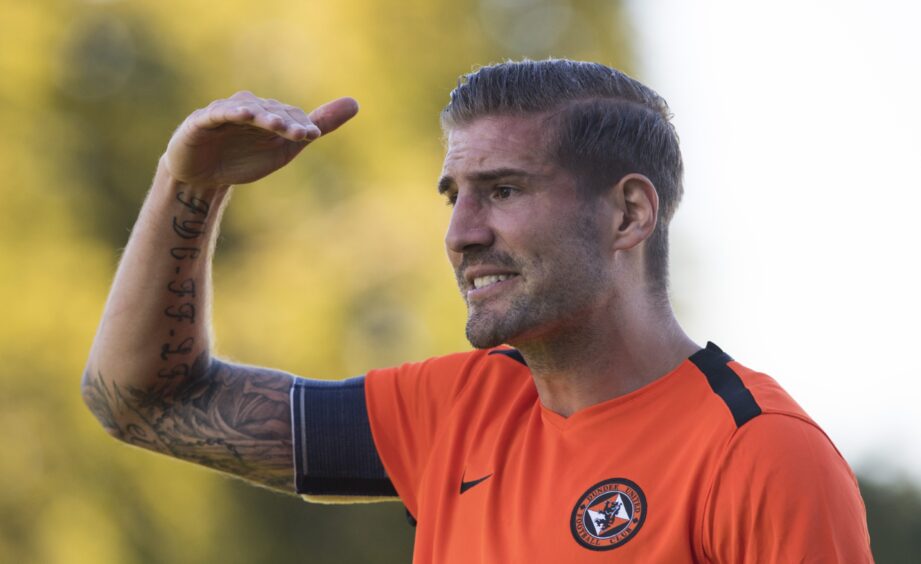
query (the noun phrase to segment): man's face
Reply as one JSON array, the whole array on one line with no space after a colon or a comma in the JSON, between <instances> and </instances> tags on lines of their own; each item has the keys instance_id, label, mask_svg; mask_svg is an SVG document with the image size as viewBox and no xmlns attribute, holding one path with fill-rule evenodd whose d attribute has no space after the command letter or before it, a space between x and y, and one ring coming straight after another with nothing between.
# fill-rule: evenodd
<instances>
[{"instance_id":1,"label":"man's face","mask_svg":"<svg viewBox=\"0 0 921 564\"><path fill-rule=\"evenodd\" d=\"M439 190L454 204L445 245L468 309L467 336L473 347L486 348L505 343L519 343L575 328L611 293L605 279L607 256L603 249L604 215L602 199L592 202L577 193L576 179L550 158L545 142L550 136L543 121L537 117L487 117L450 131Z\"/></svg>"}]
</instances>

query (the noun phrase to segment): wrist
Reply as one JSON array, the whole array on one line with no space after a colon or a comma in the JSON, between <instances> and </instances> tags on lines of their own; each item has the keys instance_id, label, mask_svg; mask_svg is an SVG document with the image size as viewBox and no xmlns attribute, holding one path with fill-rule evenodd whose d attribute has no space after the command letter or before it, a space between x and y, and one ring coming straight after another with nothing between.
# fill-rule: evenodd
<instances>
[{"instance_id":1,"label":"wrist","mask_svg":"<svg viewBox=\"0 0 921 564\"><path fill-rule=\"evenodd\" d=\"M230 190L232 185L215 182L201 181L191 182L180 180L173 174L169 167L167 156L165 152L159 159L154 184L155 187L159 185L169 190L172 195L180 191L184 191L197 197L202 198L212 199L216 197L220 198Z\"/></svg>"},{"instance_id":2,"label":"wrist","mask_svg":"<svg viewBox=\"0 0 921 564\"><path fill-rule=\"evenodd\" d=\"M165 156L159 160L153 183L144 205L153 214L142 221L158 221L164 218L174 220L173 231L180 237L188 236L195 232L212 231L219 223L232 186L224 184L186 182L176 179L167 166ZM212 226L203 231L206 224Z\"/></svg>"}]
</instances>

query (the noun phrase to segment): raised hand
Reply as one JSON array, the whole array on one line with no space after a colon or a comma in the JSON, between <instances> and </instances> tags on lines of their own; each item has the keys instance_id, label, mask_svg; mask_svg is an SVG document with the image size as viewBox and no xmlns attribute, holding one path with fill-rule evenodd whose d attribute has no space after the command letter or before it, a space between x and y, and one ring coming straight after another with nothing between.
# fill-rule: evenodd
<instances>
[{"instance_id":1,"label":"raised hand","mask_svg":"<svg viewBox=\"0 0 921 564\"><path fill-rule=\"evenodd\" d=\"M264 177L286 165L312 141L333 131L354 116L358 110L357 102L351 98L339 98L314 109L309 115L299 108L271 99L260 98L249 92L241 91L226 99L217 100L189 115L172 136L162 162L174 179L191 184L214 186L249 183Z\"/></svg>"}]
</instances>

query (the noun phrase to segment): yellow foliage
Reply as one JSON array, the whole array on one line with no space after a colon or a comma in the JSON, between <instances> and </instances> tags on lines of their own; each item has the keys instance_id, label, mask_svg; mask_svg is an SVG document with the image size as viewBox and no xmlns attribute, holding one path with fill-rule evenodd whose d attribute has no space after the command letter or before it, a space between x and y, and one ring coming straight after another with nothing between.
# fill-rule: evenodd
<instances>
[{"instance_id":1,"label":"yellow foliage","mask_svg":"<svg viewBox=\"0 0 921 564\"><path fill-rule=\"evenodd\" d=\"M589 29L565 28L547 49L531 51L494 34L497 24L485 20L497 5L506 11L532 9L531 3L344 0L340 2L292 1L246 2L72 1L3 2L0 8L0 302L0 446L0 562L80 563L282 561L282 549L314 530L322 561L324 542L335 542L332 562L367 557L404 559L409 536L399 518L392 524L365 521L358 527L384 530L383 542L345 542L367 509L325 521L304 517L303 533L272 539L273 514L295 521L302 514L272 497L246 497L216 474L116 443L107 437L79 400L79 381L121 247L171 130L193 109L240 89L310 107L342 94L357 97L363 108L355 121L312 147L288 168L255 186L236 187L215 263L215 322L220 354L313 377L342 378L371 368L463 348L463 309L441 244L449 212L435 190L442 152L437 114L457 76L480 64L519 56L578 55L616 64L624 54L602 41L588 48L584 36L605 37L617 29L608 2L556 3Z\"/></svg>"}]
</instances>

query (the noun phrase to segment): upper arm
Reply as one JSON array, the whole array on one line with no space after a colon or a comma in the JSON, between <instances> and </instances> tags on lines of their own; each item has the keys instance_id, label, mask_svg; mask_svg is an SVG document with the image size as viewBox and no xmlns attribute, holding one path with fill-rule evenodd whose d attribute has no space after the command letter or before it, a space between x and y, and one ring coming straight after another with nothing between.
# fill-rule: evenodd
<instances>
[{"instance_id":1,"label":"upper arm","mask_svg":"<svg viewBox=\"0 0 921 564\"><path fill-rule=\"evenodd\" d=\"M112 435L128 443L213 468L286 493L293 493L293 470L290 390L295 377L280 371L225 362L202 353L187 374L159 381L142 388L120 385L110 374L87 373L84 378L83 395L90 408Z\"/></svg>"},{"instance_id":2,"label":"upper arm","mask_svg":"<svg viewBox=\"0 0 921 564\"><path fill-rule=\"evenodd\" d=\"M855 478L847 464L824 433L812 424L795 417L777 414L765 414L751 420L738 430L714 479L704 518L703 537L704 550L712 562L754 563L759 562L871 562L865 511Z\"/></svg>"}]
</instances>

